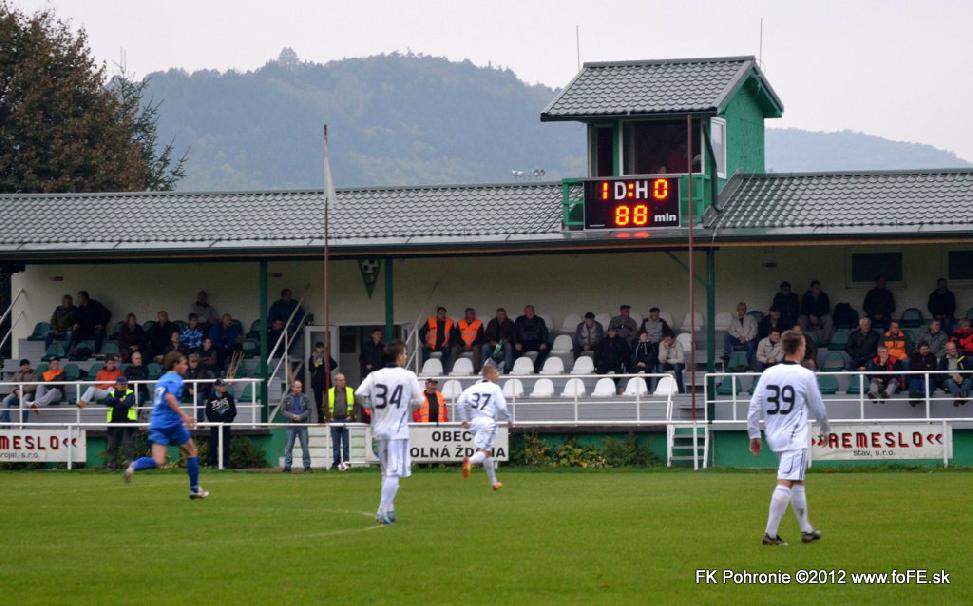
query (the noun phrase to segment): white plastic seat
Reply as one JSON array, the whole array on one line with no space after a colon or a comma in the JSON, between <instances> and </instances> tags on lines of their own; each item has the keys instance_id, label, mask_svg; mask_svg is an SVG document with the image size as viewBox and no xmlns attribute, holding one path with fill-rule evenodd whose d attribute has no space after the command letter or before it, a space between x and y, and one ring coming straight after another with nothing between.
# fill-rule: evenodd
<instances>
[{"instance_id":1,"label":"white plastic seat","mask_svg":"<svg viewBox=\"0 0 973 606\"><path fill-rule=\"evenodd\" d=\"M522 397L524 394L524 387L522 381L519 379L508 379L504 384L502 390L505 397L509 398Z\"/></svg>"},{"instance_id":2,"label":"white plastic seat","mask_svg":"<svg viewBox=\"0 0 973 606\"><path fill-rule=\"evenodd\" d=\"M425 376L441 376L443 373L443 369L441 361L437 358L430 358L423 364L420 375Z\"/></svg>"},{"instance_id":3,"label":"white plastic seat","mask_svg":"<svg viewBox=\"0 0 973 606\"><path fill-rule=\"evenodd\" d=\"M593 358L590 356L579 356L575 361L570 374L582 375L593 374L594 368Z\"/></svg>"},{"instance_id":4,"label":"white plastic seat","mask_svg":"<svg viewBox=\"0 0 973 606\"><path fill-rule=\"evenodd\" d=\"M557 336L554 340L551 350L552 354L562 354L571 352L573 348L572 338L569 335L563 334Z\"/></svg>"},{"instance_id":5,"label":"white plastic seat","mask_svg":"<svg viewBox=\"0 0 973 606\"><path fill-rule=\"evenodd\" d=\"M530 375L534 374L534 363L529 356L521 356L516 359L510 374L515 375Z\"/></svg>"},{"instance_id":6,"label":"white plastic seat","mask_svg":"<svg viewBox=\"0 0 973 606\"><path fill-rule=\"evenodd\" d=\"M641 323L643 319L641 315L640 314L633 311L630 311L630 317L635 321L636 325L637 326L641 326Z\"/></svg>"},{"instance_id":7,"label":"white plastic seat","mask_svg":"<svg viewBox=\"0 0 973 606\"><path fill-rule=\"evenodd\" d=\"M609 378L600 378L596 384L591 394L592 397L605 397L614 396L616 392L616 387L614 381Z\"/></svg>"},{"instance_id":8,"label":"white plastic seat","mask_svg":"<svg viewBox=\"0 0 973 606\"><path fill-rule=\"evenodd\" d=\"M686 332L683 332L677 335L676 340L682 344L685 355L688 356L692 347L692 337L690 333Z\"/></svg>"},{"instance_id":9,"label":"white plastic seat","mask_svg":"<svg viewBox=\"0 0 973 606\"><path fill-rule=\"evenodd\" d=\"M583 321L579 314L567 314L561 324L559 332L566 333L574 333L578 325Z\"/></svg>"},{"instance_id":10,"label":"white plastic seat","mask_svg":"<svg viewBox=\"0 0 973 606\"><path fill-rule=\"evenodd\" d=\"M678 388L677 383L674 377L668 375L661 378L658 383L654 392L654 395L661 396L666 396L678 393Z\"/></svg>"},{"instance_id":11,"label":"white plastic seat","mask_svg":"<svg viewBox=\"0 0 973 606\"><path fill-rule=\"evenodd\" d=\"M694 318L695 322L695 331L697 332L703 330L705 323L703 314L700 312L691 313L687 312L684 317L681 327L681 330L685 331L689 331L691 327L691 319Z\"/></svg>"},{"instance_id":12,"label":"white plastic seat","mask_svg":"<svg viewBox=\"0 0 973 606\"><path fill-rule=\"evenodd\" d=\"M549 331L553 331L553 319L551 315L547 314L535 314L544 320L545 324Z\"/></svg>"},{"instance_id":13,"label":"white plastic seat","mask_svg":"<svg viewBox=\"0 0 973 606\"><path fill-rule=\"evenodd\" d=\"M562 397L568 397L570 398L584 396L586 393L586 389L583 381L577 378L573 378L568 380L561 394Z\"/></svg>"},{"instance_id":14,"label":"white plastic seat","mask_svg":"<svg viewBox=\"0 0 973 606\"><path fill-rule=\"evenodd\" d=\"M665 311L660 311L659 315L660 319L665 320L670 329L675 330L676 328L674 325L672 316L669 312Z\"/></svg>"},{"instance_id":15,"label":"white plastic seat","mask_svg":"<svg viewBox=\"0 0 973 606\"><path fill-rule=\"evenodd\" d=\"M563 374L565 370L563 360L558 357L548 357L545 361L544 365L539 374L546 375L556 375Z\"/></svg>"},{"instance_id":16,"label":"white plastic seat","mask_svg":"<svg viewBox=\"0 0 973 606\"><path fill-rule=\"evenodd\" d=\"M728 312L717 312L714 322L714 326L716 331L727 331L732 321L732 315Z\"/></svg>"},{"instance_id":17,"label":"white plastic seat","mask_svg":"<svg viewBox=\"0 0 973 606\"><path fill-rule=\"evenodd\" d=\"M552 380L545 378L537 380L534 384L530 397L533 398L548 398L553 397L554 392L554 388Z\"/></svg>"},{"instance_id":18,"label":"white plastic seat","mask_svg":"<svg viewBox=\"0 0 973 606\"><path fill-rule=\"evenodd\" d=\"M473 364L471 359L463 357L464 358L458 358L455 362L452 370L449 374L452 376L469 376L473 374Z\"/></svg>"},{"instance_id":19,"label":"white plastic seat","mask_svg":"<svg viewBox=\"0 0 973 606\"><path fill-rule=\"evenodd\" d=\"M443 396L449 399L454 400L462 393L463 389L459 381L451 379L445 382L442 389Z\"/></svg>"},{"instance_id":20,"label":"white plastic seat","mask_svg":"<svg viewBox=\"0 0 973 606\"><path fill-rule=\"evenodd\" d=\"M644 396L648 394L648 388L644 379L640 377L634 377L629 379L629 380L624 391L624 395L629 396Z\"/></svg>"},{"instance_id":21,"label":"white plastic seat","mask_svg":"<svg viewBox=\"0 0 973 606\"><path fill-rule=\"evenodd\" d=\"M605 313L599 313L595 315L594 320L602 325L603 328L606 332L608 328L611 321L611 314Z\"/></svg>"}]
</instances>

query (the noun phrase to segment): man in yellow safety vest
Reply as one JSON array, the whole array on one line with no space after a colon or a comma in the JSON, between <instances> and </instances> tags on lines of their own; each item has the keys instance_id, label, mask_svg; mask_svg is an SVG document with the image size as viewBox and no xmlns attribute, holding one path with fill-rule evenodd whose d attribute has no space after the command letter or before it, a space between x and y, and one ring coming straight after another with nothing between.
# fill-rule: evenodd
<instances>
[{"instance_id":1,"label":"man in yellow safety vest","mask_svg":"<svg viewBox=\"0 0 973 606\"><path fill-rule=\"evenodd\" d=\"M334 378L334 385L328 391L328 406L326 419L328 423L338 423L343 424L355 421L357 412L354 391L352 387L348 386L344 373L337 373ZM347 464L350 458L349 431L345 425L331 427L332 451L332 469L336 469L343 464Z\"/></svg>"},{"instance_id":2,"label":"man in yellow safety vest","mask_svg":"<svg viewBox=\"0 0 973 606\"><path fill-rule=\"evenodd\" d=\"M107 428L107 456L106 467L111 470L116 469L118 448L121 441L124 449L123 453L124 457L122 467L127 467L133 459L134 453L134 435L136 428L132 426L112 426L116 424L129 424L136 423L138 419L134 390L129 388L127 378L123 375L116 378L115 382L103 402L107 409L106 418Z\"/></svg>"}]
</instances>

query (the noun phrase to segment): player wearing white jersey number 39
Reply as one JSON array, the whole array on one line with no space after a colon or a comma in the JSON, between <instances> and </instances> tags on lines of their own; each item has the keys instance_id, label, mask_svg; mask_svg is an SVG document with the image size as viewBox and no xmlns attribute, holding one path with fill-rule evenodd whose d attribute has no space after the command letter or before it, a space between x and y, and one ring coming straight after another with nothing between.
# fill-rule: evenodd
<instances>
[{"instance_id":1,"label":"player wearing white jersey number 39","mask_svg":"<svg viewBox=\"0 0 973 606\"><path fill-rule=\"evenodd\" d=\"M831 432L816 377L813 372L801 366L805 351L804 335L794 331L786 331L781 339L784 361L765 370L760 377L750 402L748 416L748 432L750 439L750 450L756 457L761 450L760 416L764 415L764 429L768 445L779 457L778 480L770 504L768 520L762 542L766 545L786 545L778 532L781 519L790 503L801 528L802 542L809 543L820 539L822 534L809 523L804 482L809 441L808 414L812 414L820 425L820 432L825 436Z\"/></svg>"},{"instance_id":2,"label":"player wearing white jersey number 39","mask_svg":"<svg viewBox=\"0 0 973 606\"><path fill-rule=\"evenodd\" d=\"M512 422L502 390L496 383L498 372L496 366L487 363L482 370L483 380L477 382L462 392L457 401L457 409L464 428L471 428L474 432L474 444L477 450L472 458L466 457L463 462L463 478L469 478L473 464L482 464L493 490L497 492L503 485L497 481L495 465L492 454L496 436L496 426L501 414L511 427Z\"/></svg>"},{"instance_id":3,"label":"player wearing white jersey number 39","mask_svg":"<svg viewBox=\"0 0 973 606\"><path fill-rule=\"evenodd\" d=\"M396 521L394 500L399 487L399 479L411 476L411 460L409 438L409 425L412 415L412 409L422 405L422 391L415 373L404 368L407 361L406 348L401 341L392 341L385 350L386 367L370 373L354 393L372 410L371 428L382 470L381 500L375 520L383 524L390 524Z\"/></svg>"}]
</instances>

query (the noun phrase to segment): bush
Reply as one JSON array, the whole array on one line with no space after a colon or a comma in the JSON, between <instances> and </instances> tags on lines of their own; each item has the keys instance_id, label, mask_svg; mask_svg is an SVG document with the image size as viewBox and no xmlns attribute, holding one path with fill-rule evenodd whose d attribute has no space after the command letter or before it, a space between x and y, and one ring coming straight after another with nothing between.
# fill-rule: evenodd
<instances>
[{"instance_id":1,"label":"bush","mask_svg":"<svg viewBox=\"0 0 973 606\"><path fill-rule=\"evenodd\" d=\"M637 437L634 432L629 432L623 440L610 438L605 441L603 452L608 467L645 467L656 466L661 463L654 453L647 447L643 448L638 446Z\"/></svg>"},{"instance_id":2,"label":"bush","mask_svg":"<svg viewBox=\"0 0 973 606\"><path fill-rule=\"evenodd\" d=\"M579 446L572 437L554 450L542 437L535 433L522 434L514 437L515 441L511 448L511 463L518 466L537 467L591 468L628 467L650 467L659 465L661 461L646 447L640 447L637 442L637 435L631 431L624 439L607 438L602 448Z\"/></svg>"}]
</instances>

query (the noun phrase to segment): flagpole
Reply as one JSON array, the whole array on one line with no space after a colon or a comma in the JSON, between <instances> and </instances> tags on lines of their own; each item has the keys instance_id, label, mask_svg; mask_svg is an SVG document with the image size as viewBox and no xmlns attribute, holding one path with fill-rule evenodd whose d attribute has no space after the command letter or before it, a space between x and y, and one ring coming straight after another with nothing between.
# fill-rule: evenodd
<instances>
[{"instance_id":1,"label":"flagpole","mask_svg":"<svg viewBox=\"0 0 973 606\"><path fill-rule=\"evenodd\" d=\"M324 393L326 398L330 387L331 375L330 362L332 358L331 353L330 293L329 256L329 208L334 190L331 173L328 150L328 128L326 123L323 127L324 173L324 226L323 249L323 287L325 335L324 341L325 347L325 358L324 362L326 370L325 375Z\"/></svg>"}]
</instances>

